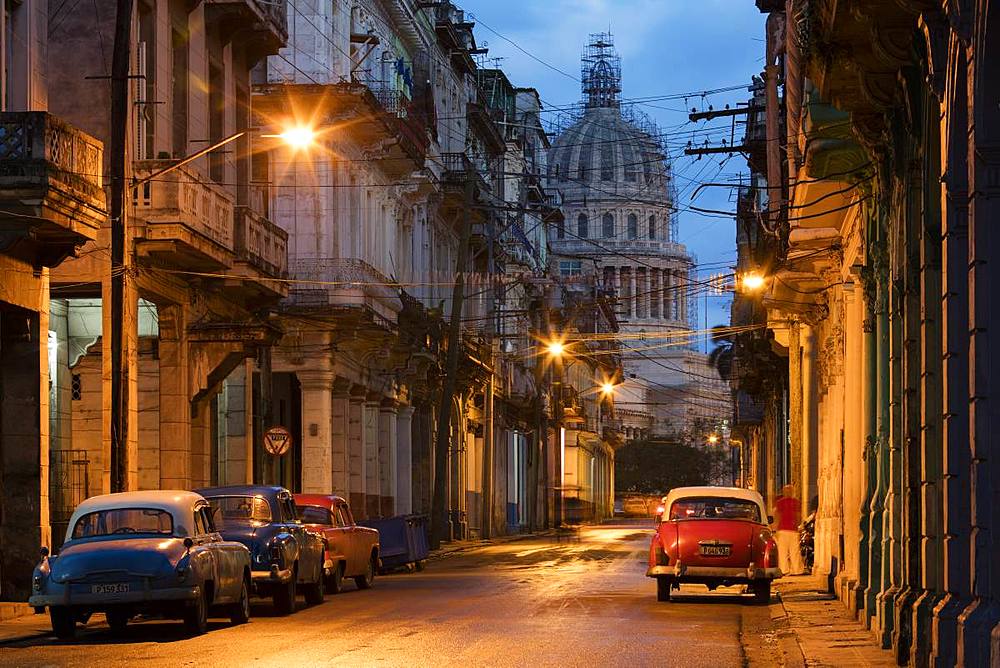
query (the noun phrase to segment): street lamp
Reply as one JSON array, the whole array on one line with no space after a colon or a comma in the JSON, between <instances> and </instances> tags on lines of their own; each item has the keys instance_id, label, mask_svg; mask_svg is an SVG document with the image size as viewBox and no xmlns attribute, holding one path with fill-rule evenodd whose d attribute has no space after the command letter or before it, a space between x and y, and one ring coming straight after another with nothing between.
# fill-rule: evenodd
<instances>
[{"instance_id":1,"label":"street lamp","mask_svg":"<svg viewBox=\"0 0 1000 668\"><path fill-rule=\"evenodd\" d=\"M281 139L285 144L294 150L305 150L312 146L315 142L317 134L313 128L305 125L296 125L286 128L282 133L271 135L262 135L265 137L273 137Z\"/></svg>"},{"instance_id":2,"label":"street lamp","mask_svg":"<svg viewBox=\"0 0 1000 668\"><path fill-rule=\"evenodd\" d=\"M565 352L565 345L561 341L555 340L546 345L546 351L552 358L561 358Z\"/></svg>"},{"instance_id":3,"label":"street lamp","mask_svg":"<svg viewBox=\"0 0 1000 668\"><path fill-rule=\"evenodd\" d=\"M707 440L710 445L714 445L718 443L719 441L719 437L717 434L713 433L707 437Z\"/></svg>"},{"instance_id":4,"label":"street lamp","mask_svg":"<svg viewBox=\"0 0 1000 668\"><path fill-rule=\"evenodd\" d=\"M743 291L752 293L761 290L764 286L766 282L764 276L757 272L748 272L741 277L740 281Z\"/></svg>"},{"instance_id":5,"label":"street lamp","mask_svg":"<svg viewBox=\"0 0 1000 668\"><path fill-rule=\"evenodd\" d=\"M605 397L609 397L613 396L615 386L612 382L608 381L601 384L601 392Z\"/></svg>"}]
</instances>

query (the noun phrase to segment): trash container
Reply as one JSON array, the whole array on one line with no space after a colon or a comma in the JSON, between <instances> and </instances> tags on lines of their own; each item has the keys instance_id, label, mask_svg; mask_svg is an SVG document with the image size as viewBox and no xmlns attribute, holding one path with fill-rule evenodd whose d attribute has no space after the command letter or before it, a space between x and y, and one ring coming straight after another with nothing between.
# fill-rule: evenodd
<instances>
[{"instance_id":1,"label":"trash container","mask_svg":"<svg viewBox=\"0 0 1000 668\"><path fill-rule=\"evenodd\" d=\"M364 520L359 525L377 529L380 535L380 547L381 571L386 572L406 568L411 565L419 570L427 558L429 551L429 543L427 535L427 516L416 515L402 515L389 518Z\"/></svg>"}]
</instances>

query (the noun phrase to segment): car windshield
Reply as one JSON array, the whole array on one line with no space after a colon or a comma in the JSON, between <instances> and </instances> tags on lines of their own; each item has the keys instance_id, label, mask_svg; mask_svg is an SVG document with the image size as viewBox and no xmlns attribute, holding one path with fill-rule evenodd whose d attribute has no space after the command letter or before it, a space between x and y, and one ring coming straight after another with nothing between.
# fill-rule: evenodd
<instances>
[{"instance_id":1,"label":"car windshield","mask_svg":"<svg viewBox=\"0 0 1000 668\"><path fill-rule=\"evenodd\" d=\"M227 523L258 523L262 524L271 522L271 513L269 505L262 496L233 496L211 497L207 499L213 511L215 520L218 525L223 526Z\"/></svg>"},{"instance_id":2,"label":"car windshield","mask_svg":"<svg viewBox=\"0 0 1000 668\"><path fill-rule=\"evenodd\" d=\"M76 539L100 536L142 534L173 535L173 519L170 513L161 509L139 508L119 508L92 512L81 516L73 527L72 538Z\"/></svg>"},{"instance_id":3,"label":"car windshield","mask_svg":"<svg viewBox=\"0 0 1000 668\"><path fill-rule=\"evenodd\" d=\"M761 518L758 504L749 500L721 497L689 497L675 500L671 506L669 520L706 519L733 519L760 522Z\"/></svg>"},{"instance_id":4,"label":"car windshield","mask_svg":"<svg viewBox=\"0 0 1000 668\"><path fill-rule=\"evenodd\" d=\"M299 518L302 522L307 524L328 525L331 523L330 512L325 508L319 506L303 505L296 506Z\"/></svg>"}]
</instances>

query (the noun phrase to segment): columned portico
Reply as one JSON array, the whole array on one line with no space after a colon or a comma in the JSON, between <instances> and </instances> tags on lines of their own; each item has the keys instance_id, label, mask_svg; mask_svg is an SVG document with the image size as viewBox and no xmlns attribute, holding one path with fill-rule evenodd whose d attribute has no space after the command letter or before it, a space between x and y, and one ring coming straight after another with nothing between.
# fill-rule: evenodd
<instances>
[{"instance_id":1,"label":"columned portico","mask_svg":"<svg viewBox=\"0 0 1000 668\"><path fill-rule=\"evenodd\" d=\"M303 463L301 477L302 492L306 493L329 494L333 489L333 441L332 437L333 413L333 390L334 372L328 369L311 369L296 372L301 388L302 419L302 457Z\"/></svg>"}]
</instances>

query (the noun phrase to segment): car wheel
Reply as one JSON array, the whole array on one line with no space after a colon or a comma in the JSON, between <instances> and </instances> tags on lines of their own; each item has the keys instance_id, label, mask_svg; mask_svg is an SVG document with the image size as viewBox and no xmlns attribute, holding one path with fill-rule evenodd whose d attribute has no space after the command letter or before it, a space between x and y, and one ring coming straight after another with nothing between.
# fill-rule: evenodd
<instances>
[{"instance_id":1,"label":"car wheel","mask_svg":"<svg viewBox=\"0 0 1000 668\"><path fill-rule=\"evenodd\" d=\"M304 598L307 605L317 605L323 603L325 596L325 579L321 569L318 578L316 582L304 586Z\"/></svg>"},{"instance_id":2,"label":"car wheel","mask_svg":"<svg viewBox=\"0 0 1000 668\"><path fill-rule=\"evenodd\" d=\"M249 587L246 578L242 583L240 597L238 601L232 605L230 612L230 620L233 625L238 625L248 623L250 616Z\"/></svg>"},{"instance_id":3,"label":"car wheel","mask_svg":"<svg viewBox=\"0 0 1000 668\"><path fill-rule=\"evenodd\" d=\"M126 610L109 610L106 614L106 619L109 626L114 634L120 634L124 632L131 616Z\"/></svg>"},{"instance_id":4,"label":"car wheel","mask_svg":"<svg viewBox=\"0 0 1000 668\"><path fill-rule=\"evenodd\" d=\"M421 572L425 570L426 566L426 560L420 560L414 563L414 567L417 572Z\"/></svg>"},{"instance_id":5,"label":"car wheel","mask_svg":"<svg viewBox=\"0 0 1000 668\"><path fill-rule=\"evenodd\" d=\"M657 601L662 602L670 602L672 582L670 578L661 576L656 578L657 586Z\"/></svg>"},{"instance_id":6,"label":"car wheel","mask_svg":"<svg viewBox=\"0 0 1000 668\"><path fill-rule=\"evenodd\" d=\"M294 570L289 582L284 585L278 585L273 596L274 607L279 614L284 615L293 613L295 609L297 591L296 590L296 584L297 574Z\"/></svg>"},{"instance_id":7,"label":"car wheel","mask_svg":"<svg viewBox=\"0 0 1000 668\"><path fill-rule=\"evenodd\" d=\"M208 605L205 594L203 591L186 609L184 615L184 625L189 634L194 635L199 635L203 634L207 631L208 613Z\"/></svg>"},{"instance_id":8,"label":"car wheel","mask_svg":"<svg viewBox=\"0 0 1000 668\"><path fill-rule=\"evenodd\" d=\"M51 623L53 631L57 638L66 640L74 638L76 633L76 619L72 610L62 606L51 606L49 610Z\"/></svg>"},{"instance_id":9,"label":"car wheel","mask_svg":"<svg viewBox=\"0 0 1000 668\"><path fill-rule=\"evenodd\" d=\"M344 568L342 563L338 562L334 567L331 574L327 579L326 588L329 593L334 595L342 592Z\"/></svg>"},{"instance_id":10,"label":"car wheel","mask_svg":"<svg viewBox=\"0 0 1000 668\"><path fill-rule=\"evenodd\" d=\"M770 602L770 598L771 580L758 580L753 582L752 589L755 603L765 605Z\"/></svg>"},{"instance_id":11,"label":"car wheel","mask_svg":"<svg viewBox=\"0 0 1000 668\"><path fill-rule=\"evenodd\" d=\"M356 585L359 589L369 589L373 586L375 575L377 564L376 566L377 557L373 554L369 560L365 574L354 578Z\"/></svg>"}]
</instances>

